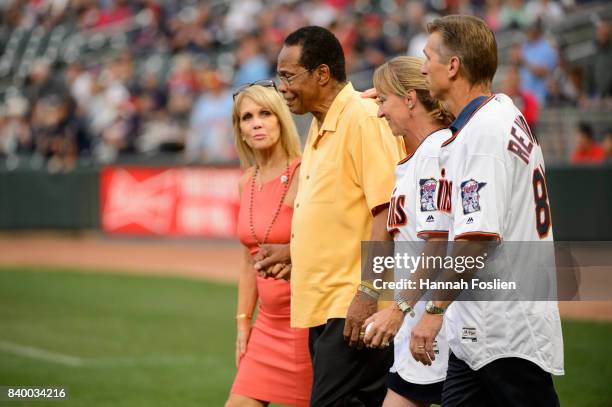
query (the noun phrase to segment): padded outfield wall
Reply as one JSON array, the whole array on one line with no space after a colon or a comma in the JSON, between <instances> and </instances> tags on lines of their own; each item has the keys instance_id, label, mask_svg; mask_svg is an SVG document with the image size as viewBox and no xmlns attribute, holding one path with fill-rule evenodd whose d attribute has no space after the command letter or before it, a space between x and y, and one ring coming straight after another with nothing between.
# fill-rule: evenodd
<instances>
[{"instance_id":1,"label":"padded outfield wall","mask_svg":"<svg viewBox=\"0 0 612 407\"><path fill-rule=\"evenodd\" d=\"M43 170L21 169L0 172L0 229L7 230L100 230L110 235L209 238L233 238L238 204L237 185L240 169L233 167L120 166L99 168L80 168L68 173L50 174ZM612 240L612 165L601 167L549 167L546 172L551 206L555 240Z\"/></svg>"}]
</instances>

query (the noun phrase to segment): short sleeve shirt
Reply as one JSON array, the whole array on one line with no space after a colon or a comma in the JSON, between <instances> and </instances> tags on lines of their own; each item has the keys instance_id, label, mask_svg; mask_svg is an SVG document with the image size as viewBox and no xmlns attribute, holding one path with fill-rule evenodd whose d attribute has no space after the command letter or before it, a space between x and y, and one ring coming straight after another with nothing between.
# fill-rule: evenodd
<instances>
[{"instance_id":1,"label":"short sleeve shirt","mask_svg":"<svg viewBox=\"0 0 612 407\"><path fill-rule=\"evenodd\" d=\"M312 121L303 154L298 191L294 205L291 244L292 269L291 284L292 291L291 312L291 324L295 327L311 327L325 324L329 318L344 318L361 279L361 242L370 239L374 209L388 203L394 184L394 173L395 165L405 153L401 139L393 136L386 122L377 117L377 106L373 100L361 98L349 82L335 98L320 128L316 120Z\"/></svg>"}]
</instances>

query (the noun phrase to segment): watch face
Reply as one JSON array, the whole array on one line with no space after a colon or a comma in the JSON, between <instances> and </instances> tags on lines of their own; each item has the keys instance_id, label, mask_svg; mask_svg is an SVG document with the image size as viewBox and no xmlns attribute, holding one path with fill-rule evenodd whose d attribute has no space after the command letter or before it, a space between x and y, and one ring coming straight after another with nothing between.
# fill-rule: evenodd
<instances>
[{"instance_id":1,"label":"watch face","mask_svg":"<svg viewBox=\"0 0 612 407\"><path fill-rule=\"evenodd\" d=\"M442 314L444 313L444 309L436 306L431 302L430 302L426 304L426 312L430 313L431 314Z\"/></svg>"},{"instance_id":2,"label":"watch face","mask_svg":"<svg viewBox=\"0 0 612 407\"><path fill-rule=\"evenodd\" d=\"M412 307L405 301L400 301L396 303L398 307L404 314L408 314L407 313L414 317L414 312Z\"/></svg>"}]
</instances>

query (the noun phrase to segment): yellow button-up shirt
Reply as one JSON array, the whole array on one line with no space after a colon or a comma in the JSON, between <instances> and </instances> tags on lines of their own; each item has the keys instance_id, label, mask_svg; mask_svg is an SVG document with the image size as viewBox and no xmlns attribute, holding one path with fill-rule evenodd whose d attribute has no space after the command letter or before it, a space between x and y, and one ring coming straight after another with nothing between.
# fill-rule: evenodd
<instances>
[{"instance_id":1,"label":"yellow button-up shirt","mask_svg":"<svg viewBox=\"0 0 612 407\"><path fill-rule=\"evenodd\" d=\"M393 136L385 120L377 118L377 106L373 100L361 98L349 82L335 98L320 129L315 117L311 124L302 159L298 190L294 205L291 244L292 272L291 279L291 326L305 328L325 324L329 318L344 318L361 279L360 261L361 255L361 241L370 239L373 215L372 210L388 202L394 185L394 174L396 163L405 155L401 139Z\"/></svg>"}]
</instances>

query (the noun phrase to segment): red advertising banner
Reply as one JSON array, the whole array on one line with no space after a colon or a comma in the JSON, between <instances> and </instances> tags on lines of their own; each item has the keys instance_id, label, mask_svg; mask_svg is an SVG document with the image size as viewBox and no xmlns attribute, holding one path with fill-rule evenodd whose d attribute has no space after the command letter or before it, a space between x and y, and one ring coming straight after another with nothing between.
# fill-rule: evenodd
<instances>
[{"instance_id":1,"label":"red advertising banner","mask_svg":"<svg viewBox=\"0 0 612 407\"><path fill-rule=\"evenodd\" d=\"M236 225L239 206L238 182L242 172L237 168L162 168L140 167L105 167L101 173L101 225L104 232L115 235L143 235L178 237L233 238L236 234Z\"/></svg>"}]
</instances>

